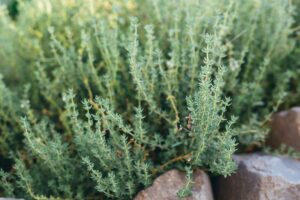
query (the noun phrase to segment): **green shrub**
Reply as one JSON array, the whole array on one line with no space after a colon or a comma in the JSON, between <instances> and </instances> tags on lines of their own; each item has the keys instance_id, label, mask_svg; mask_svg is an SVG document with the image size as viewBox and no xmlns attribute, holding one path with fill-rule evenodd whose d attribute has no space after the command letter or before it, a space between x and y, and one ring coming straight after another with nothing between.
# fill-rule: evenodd
<instances>
[{"instance_id":1,"label":"green shrub","mask_svg":"<svg viewBox=\"0 0 300 200\"><path fill-rule=\"evenodd\" d=\"M292 77L289 69L284 65L290 52L295 51L295 38L291 37L293 33L293 6L286 0L254 0L250 1L216 0L179 0L116 1L33 0L19 2L18 14L14 22L3 7L0 13L0 48L0 69L3 76L0 88L0 109L0 131L1 135L0 156L14 163L14 167L0 166L6 170L0 172L2 179L1 185L7 195L25 197L29 199L59 198L68 199L99 198L127 199L132 197L142 188L150 184L157 175L170 168L186 169L189 174L193 168L202 167L215 174L230 175L236 167L231 157L239 143L239 150L262 145L267 131L267 123L270 113L276 110L282 101ZM180 196L188 193L188 186L180 192Z\"/></svg>"},{"instance_id":2,"label":"green shrub","mask_svg":"<svg viewBox=\"0 0 300 200\"><path fill-rule=\"evenodd\" d=\"M18 11L17 6L18 8L18 1L16 0L1 0L0 2L0 6L1 4L6 6L8 11L9 11L10 16L13 18L17 15Z\"/></svg>"},{"instance_id":3,"label":"green shrub","mask_svg":"<svg viewBox=\"0 0 300 200\"><path fill-rule=\"evenodd\" d=\"M292 77L289 86L289 93L287 99L288 99L282 106L283 109L287 109L291 107L292 106L299 106L300 98L300 89L299 85L300 69L300 62L299 58L300 52L300 13L298 12L300 8L300 2L298 1L292 1L295 5L295 21L293 25L293 32L292 36L295 41L295 47L293 50L287 57L284 61L284 65L288 68L293 69L293 73L292 71L291 76Z\"/></svg>"}]
</instances>

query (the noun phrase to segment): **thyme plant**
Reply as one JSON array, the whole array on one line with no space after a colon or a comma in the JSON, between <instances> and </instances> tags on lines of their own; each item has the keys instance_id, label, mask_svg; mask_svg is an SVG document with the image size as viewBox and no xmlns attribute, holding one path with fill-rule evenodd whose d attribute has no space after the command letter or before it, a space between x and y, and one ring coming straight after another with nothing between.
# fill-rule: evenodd
<instances>
[{"instance_id":1,"label":"thyme plant","mask_svg":"<svg viewBox=\"0 0 300 200\"><path fill-rule=\"evenodd\" d=\"M141 189L151 184L153 179L166 170L174 167L187 171L187 177L191 178L192 170L199 167L207 170L214 174L230 175L236 167L231 157L238 147L240 151L261 145L264 140L269 116L281 104L292 77L290 72L283 63L294 50L295 43L293 18L294 6L287 0L255 0L246 2L229 0L145 0L90 1L80 0L31 0L18 2L18 14L12 19L4 5L0 10L0 47L0 71L2 75L0 82L0 159L7 161L0 167L1 187L6 195L34 199L131 199ZM190 180L179 192L179 196L187 196L192 184ZM282 84L276 84L280 79Z\"/></svg>"}]
</instances>

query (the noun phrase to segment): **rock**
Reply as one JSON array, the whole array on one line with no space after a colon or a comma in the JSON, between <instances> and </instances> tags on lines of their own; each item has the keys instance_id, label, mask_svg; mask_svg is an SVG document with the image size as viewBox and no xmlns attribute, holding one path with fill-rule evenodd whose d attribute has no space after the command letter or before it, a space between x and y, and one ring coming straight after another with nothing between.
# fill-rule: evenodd
<instances>
[{"instance_id":1,"label":"rock","mask_svg":"<svg viewBox=\"0 0 300 200\"><path fill-rule=\"evenodd\" d=\"M294 148L299 151L300 151L300 107L295 107L290 110L286 111L284 111L274 114L271 123L271 131L269 135L269 137L267 141L267 144L274 148L276 148L283 144L290 146Z\"/></svg>"},{"instance_id":2,"label":"rock","mask_svg":"<svg viewBox=\"0 0 300 200\"><path fill-rule=\"evenodd\" d=\"M234 156L234 160L238 163L238 168L236 173L227 178L221 177L217 180L216 193L217 200L300 200L300 162L283 156L274 156L259 154Z\"/></svg>"},{"instance_id":3,"label":"rock","mask_svg":"<svg viewBox=\"0 0 300 200\"><path fill-rule=\"evenodd\" d=\"M135 200L174 200L181 199L175 194L186 184L186 178L184 173L177 170L170 170L160 176L154 181L153 185L140 192L135 198ZM196 170L194 173L194 184L192 190L192 194L188 197L183 199L190 200L213 200L213 197L209 178L206 173L201 170Z\"/></svg>"},{"instance_id":4,"label":"rock","mask_svg":"<svg viewBox=\"0 0 300 200\"><path fill-rule=\"evenodd\" d=\"M0 200L25 200L23 199L8 198L0 197Z\"/></svg>"}]
</instances>

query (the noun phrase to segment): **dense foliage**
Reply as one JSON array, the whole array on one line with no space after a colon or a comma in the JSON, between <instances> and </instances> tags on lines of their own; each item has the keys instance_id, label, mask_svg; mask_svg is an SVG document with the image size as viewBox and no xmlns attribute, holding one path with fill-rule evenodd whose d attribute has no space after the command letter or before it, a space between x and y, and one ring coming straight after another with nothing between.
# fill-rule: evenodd
<instances>
[{"instance_id":1,"label":"dense foliage","mask_svg":"<svg viewBox=\"0 0 300 200\"><path fill-rule=\"evenodd\" d=\"M205 168L212 173L227 176L236 168L231 156L236 150L243 151L262 146L266 135L270 114L281 106L288 106L297 103L297 79L299 75L299 42L296 6L289 0L254 0L246 1L224 0L63 0L27 0L21 1L9 1L0 8L0 105L0 168L1 188L5 195L37 199L53 198L68 199L130 199L142 188L152 183L153 179L165 170L174 167L188 171L188 178L195 167ZM177 195L184 196L189 194L188 185Z\"/></svg>"}]
</instances>

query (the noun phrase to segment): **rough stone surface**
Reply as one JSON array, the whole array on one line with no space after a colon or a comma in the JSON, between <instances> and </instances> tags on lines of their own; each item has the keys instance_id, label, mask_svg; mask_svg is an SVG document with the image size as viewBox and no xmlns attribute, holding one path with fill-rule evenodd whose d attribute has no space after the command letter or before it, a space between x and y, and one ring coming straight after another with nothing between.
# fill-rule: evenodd
<instances>
[{"instance_id":1,"label":"rough stone surface","mask_svg":"<svg viewBox=\"0 0 300 200\"><path fill-rule=\"evenodd\" d=\"M236 173L229 177L225 178L220 177L217 181L216 192L216 199L219 200L300 200L300 162L286 157L265 155L261 154L252 154L248 155L234 156L234 160L238 163L238 169Z\"/></svg>"},{"instance_id":2,"label":"rough stone surface","mask_svg":"<svg viewBox=\"0 0 300 200\"><path fill-rule=\"evenodd\" d=\"M135 200L175 200L179 199L176 194L186 183L186 178L184 173L177 170L170 170L157 178L154 182L153 185L140 192L135 198ZM194 184L192 190L192 196L187 197L183 199L190 200L213 200L213 197L209 178L206 173L201 170L196 170L194 174Z\"/></svg>"},{"instance_id":3,"label":"rough stone surface","mask_svg":"<svg viewBox=\"0 0 300 200\"><path fill-rule=\"evenodd\" d=\"M299 151L300 151L300 107L295 107L290 110L281 112L274 114L272 119L271 126L271 130L267 143L271 146L275 148L280 146L280 144L284 144L292 147Z\"/></svg>"},{"instance_id":4,"label":"rough stone surface","mask_svg":"<svg viewBox=\"0 0 300 200\"><path fill-rule=\"evenodd\" d=\"M23 199L8 198L0 197L0 200L25 200Z\"/></svg>"}]
</instances>

